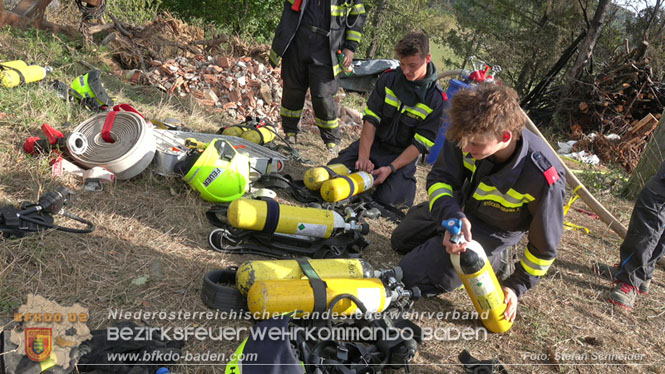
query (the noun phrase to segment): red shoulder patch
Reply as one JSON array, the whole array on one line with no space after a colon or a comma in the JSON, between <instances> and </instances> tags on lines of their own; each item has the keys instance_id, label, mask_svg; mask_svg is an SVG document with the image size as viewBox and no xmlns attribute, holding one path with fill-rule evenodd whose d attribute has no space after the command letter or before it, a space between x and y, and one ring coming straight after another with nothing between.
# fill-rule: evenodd
<instances>
[{"instance_id":1,"label":"red shoulder patch","mask_svg":"<svg viewBox=\"0 0 665 374\"><path fill-rule=\"evenodd\" d=\"M386 70L385 69L384 73L393 71L396 69L390 68Z\"/></svg>"},{"instance_id":2,"label":"red shoulder patch","mask_svg":"<svg viewBox=\"0 0 665 374\"><path fill-rule=\"evenodd\" d=\"M445 93L447 92L442 92L442 97L444 101L448 101L449 99L447 94Z\"/></svg>"},{"instance_id":3,"label":"red shoulder patch","mask_svg":"<svg viewBox=\"0 0 665 374\"><path fill-rule=\"evenodd\" d=\"M555 167L553 166L552 166L544 172L543 173L546 179L548 184L551 185L558 181L559 179L559 175Z\"/></svg>"}]
</instances>

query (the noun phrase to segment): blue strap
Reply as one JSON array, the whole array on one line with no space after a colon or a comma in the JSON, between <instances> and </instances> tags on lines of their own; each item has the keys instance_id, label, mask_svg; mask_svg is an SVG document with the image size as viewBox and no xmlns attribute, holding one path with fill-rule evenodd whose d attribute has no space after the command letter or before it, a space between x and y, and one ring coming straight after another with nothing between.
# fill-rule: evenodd
<instances>
[{"instance_id":1,"label":"blue strap","mask_svg":"<svg viewBox=\"0 0 665 374\"><path fill-rule=\"evenodd\" d=\"M268 233L274 233L277 227L279 221L280 213L280 209L279 205L275 200L271 199L265 199L267 205L266 220L264 227L262 231Z\"/></svg>"}]
</instances>

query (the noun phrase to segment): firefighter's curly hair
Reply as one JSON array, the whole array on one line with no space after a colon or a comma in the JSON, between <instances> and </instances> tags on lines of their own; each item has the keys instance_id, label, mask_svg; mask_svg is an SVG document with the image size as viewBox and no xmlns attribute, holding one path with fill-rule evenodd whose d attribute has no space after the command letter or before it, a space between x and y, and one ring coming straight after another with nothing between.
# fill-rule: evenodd
<instances>
[{"instance_id":1,"label":"firefighter's curly hair","mask_svg":"<svg viewBox=\"0 0 665 374\"><path fill-rule=\"evenodd\" d=\"M492 84L483 84L474 89L465 89L457 92L453 98L449 112L450 118L450 124L446 132L446 138L461 147L465 146L472 137L479 135L489 135L493 134L500 139L504 131L510 131L517 140L525 125L525 118L520 108L518 95L515 90L509 87Z\"/></svg>"},{"instance_id":2,"label":"firefighter's curly hair","mask_svg":"<svg viewBox=\"0 0 665 374\"><path fill-rule=\"evenodd\" d=\"M395 46L395 52L400 59L406 57L418 54L421 58L426 58L430 52L429 49L429 38L424 32L418 31L414 31L405 35Z\"/></svg>"}]
</instances>

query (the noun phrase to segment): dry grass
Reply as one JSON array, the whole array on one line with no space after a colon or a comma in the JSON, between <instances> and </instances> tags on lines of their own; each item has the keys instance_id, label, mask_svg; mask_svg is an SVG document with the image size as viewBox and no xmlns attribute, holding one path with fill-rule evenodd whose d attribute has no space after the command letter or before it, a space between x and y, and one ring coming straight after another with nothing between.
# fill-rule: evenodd
<instances>
[{"instance_id":1,"label":"dry grass","mask_svg":"<svg viewBox=\"0 0 665 374\"><path fill-rule=\"evenodd\" d=\"M109 185L100 193L85 192L73 177L54 178L49 175L47 157L29 158L20 149L20 142L29 135L38 134L41 123L60 124L66 119L78 124L90 114L59 102L45 86L34 85L0 92L0 111L9 114L5 120L0 117L0 200L14 205L24 200L34 201L43 193L63 184L77 191L70 211L94 222L98 229L86 235L51 232L16 240L0 240L0 320L9 319L29 293L36 293L66 306L76 302L90 309L91 318L88 324L91 329L103 328L114 323L108 316L111 309L158 311L207 311L200 299L201 282L205 272L260 257L219 254L208 249L207 235L212 228L203 215L209 206L180 180L156 176L148 170L132 180ZM635 312L628 313L607 303L610 281L595 276L588 266L594 261L613 263L618 260L619 238L602 223L572 210L567 220L591 229L589 236L578 231L565 231L559 257L539 286L526 294L520 302L518 319L511 331L501 335L487 335L487 340L429 341L422 345L415 360L414 373L438 373L461 372L456 356L465 348L480 359L500 358L512 373L659 373L665 356L664 326L665 296L662 269L658 268L649 296L640 296ZM175 117L198 131L216 131L221 121L187 101L174 101L151 89L132 87L109 76L110 89L120 102L129 102L151 118ZM396 225L383 219L371 220L370 245L362 256L377 267L399 263L399 257L390 248L389 236ZM463 290L453 294L417 301L414 311L472 311L471 304ZM317 133L306 131L300 139L302 155L320 164L328 158ZM240 342L236 341L189 341L185 349L192 352L210 351L230 354ZM248 321L196 320L192 321L146 321L159 326L250 326ZM596 196L626 225L633 203L617 199L605 193ZM574 353L579 355L644 354L644 360L555 360L557 355ZM445 320L419 320L422 326L437 328L479 328L479 321ZM190 365L178 368L177 373L223 373L223 367ZM424 183L428 166L418 168L418 202L426 199ZM61 75L70 79L80 71L73 62L62 69ZM285 171L300 178L306 167L292 162ZM4 34L0 38L0 45L21 45ZM344 145L348 145L358 133L345 134ZM146 284L136 285L131 282L140 277L147 277ZM20 57L20 47L16 47L12 57ZM280 191L280 199L291 200ZM48 57L36 54L38 61Z\"/></svg>"}]
</instances>

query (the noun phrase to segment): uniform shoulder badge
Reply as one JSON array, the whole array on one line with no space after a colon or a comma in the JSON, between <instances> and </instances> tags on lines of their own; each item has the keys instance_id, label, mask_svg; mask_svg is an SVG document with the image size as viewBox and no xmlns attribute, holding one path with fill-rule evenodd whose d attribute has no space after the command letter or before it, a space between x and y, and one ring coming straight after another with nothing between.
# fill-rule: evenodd
<instances>
[{"instance_id":1,"label":"uniform shoulder badge","mask_svg":"<svg viewBox=\"0 0 665 374\"><path fill-rule=\"evenodd\" d=\"M539 152L534 152L531 156L531 158L534 163L542 173L546 180L549 186L555 183L559 180L559 176L558 172L554 166Z\"/></svg>"}]
</instances>

